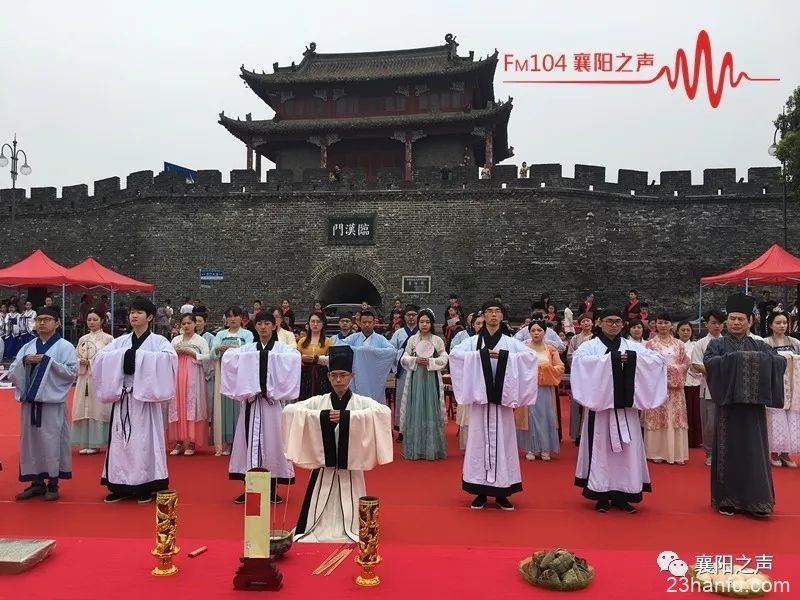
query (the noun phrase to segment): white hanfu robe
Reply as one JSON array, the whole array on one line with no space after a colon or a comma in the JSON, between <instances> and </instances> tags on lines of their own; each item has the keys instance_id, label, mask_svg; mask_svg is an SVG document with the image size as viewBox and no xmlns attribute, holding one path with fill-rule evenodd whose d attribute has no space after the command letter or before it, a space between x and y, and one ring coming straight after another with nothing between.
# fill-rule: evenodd
<instances>
[{"instance_id":1,"label":"white hanfu robe","mask_svg":"<svg viewBox=\"0 0 800 600\"><path fill-rule=\"evenodd\" d=\"M463 465L462 490L477 496L504 498L522 490L521 475L513 408L535 405L538 389L538 359L536 353L521 342L499 332L493 337L484 330L465 340L450 352L449 361L454 395L460 404L469 405L469 432ZM500 359L489 358L487 350L500 351Z\"/></svg>"},{"instance_id":2,"label":"white hanfu robe","mask_svg":"<svg viewBox=\"0 0 800 600\"><path fill-rule=\"evenodd\" d=\"M30 341L20 348L10 368L8 378L15 386L15 397L21 404L19 481L37 482L46 479L70 479L72 475L70 432L67 416L67 396L77 373L77 361L74 347L57 332L44 344L38 338ZM24 364L24 356L43 354L43 360L37 365Z\"/></svg>"},{"instance_id":3,"label":"white hanfu robe","mask_svg":"<svg viewBox=\"0 0 800 600\"><path fill-rule=\"evenodd\" d=\"M570 381L573 399L587 409L582 427L575 481L576 486L583 488L582 495L590 500L635 503L642 501L642 493L652 491L642 435L639 411L656 408L667 401L667 365L664 357L638 343L619 337L609 344L616 349L612 354L604 341L609 339L601 335L583 343L573 355ZM627 351L628 359L626 364L619 362L619 353Z\"/></svg>"},{"instance_id":4,"label":"white hanfu robe","mask_svg":"<svg viewBox=\"0 0 800 600\"><path fill-rule=\"evenodd\" d=\"M342 339L335 339L335 345L350 345L353 349L353 378L351 389L353 393L371 398L382 404L386 404L386 382L388 376L399 357L398 353L394 346L382 335L373 332L368 338L361 331Z\"/></svg>"},{"instance_id":5,"label":"white hanfu robe","mask_svg":"<svg viewBox=\"0 0 800 600\"><path fill-rule=\"evenodd\" d=\"M304 542L346 542L359 540L358 502L366 493L364 471L393 461L393 450L391 413L389 408L367 397L352 393L348 390L340 400L334 392L314 397L286 406L283 413L283 442L287 458L300 468L313 469L303 503L295 532L295 539ZM339 424L331 423L329 419L330 410L341 410Z\"/></svg>"},{"instance_id":6,"label":"white hanfu robe","mask_svg":"<svg viewBox=\"0 0 800 600\"><path fill-rule=\"evenodd\" d=\"M229 465L229 479L244 480L248 470L256 468L267 468L278 483L294 483L294 470L292 464L286 459L283 448L282 423L282 403L296 399L299 393L302 358L299 352L274 337L264 346L260 341L229 350L223 356L221 362L221 393L244 404L239 413Z\"/></svg>"},{"instance_id":7,"label":"white hanfu robe","mask_svg":"<svg viewBox=\"0 0 800 600\"><path fill-rule=\"evenodd\" d=\"M92 365L97 398L100 402L113 404L111 412L110 437L102 474L101 483L107 486L111 493L142 498L168 488L169 482L166 458L165 421L166 404L175 399L176 391L178 356L171 343L162 336L147 331L137 339L132 333L118 337L97 354ZM125 373L131 366L135 368L133 374Z\"/></svg>"}]
</instances>

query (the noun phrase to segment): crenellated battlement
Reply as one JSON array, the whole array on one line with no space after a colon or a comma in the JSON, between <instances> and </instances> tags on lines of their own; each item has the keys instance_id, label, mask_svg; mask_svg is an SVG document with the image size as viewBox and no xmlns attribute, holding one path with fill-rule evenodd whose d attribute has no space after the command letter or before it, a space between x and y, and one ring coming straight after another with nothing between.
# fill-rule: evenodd
<instances>
[{"instance_id":1,"label":"crenellated battlement","mask_svg":"<svg viewBox=\"0 0 800 600\"><path fill-rule=\"evenodd\" d=\"M31 188L28 195L25 189L0 189L0 204L10 212L12 197L16 200L16 214L48 212L68 212L91 209L144 197L173 195L218 197L227 195L326 192L348 192L390 190L517 190L532 189L561 190L589 194L646 197L652 198L765 196L780 195L783 191L780 167L752 167L747 170L747 177L737 177L736 168L704 169L702 183L693 185L691 170L660 171L658 184L646 171L618 169L616 182L606 181L606 167L576 164L573 178L563 177L562 164L530 164L527 178L519 177L519 165L497 165L490 179L477 179L477 169L462 167L452 168L446 178L440 168L421 168L415 171L415 181L404 181L400 169L390 169L379 172L377 180L368 182L363 171L355 169L342 169L341 182L329 182L329 171L322 169L304 169L302 180L295 180L292 170L271 170L266 172L266 180L260 182L255 170L231 170L228 182L223 180L219 170L199 170L194 183L189 183L178 173L165 171L155 175L153 171L139 171L127 175L124 189L118 176L94 181L91 192L88 184L62 186L60 197L55 187Z\"/></svg>"}]
</instances>

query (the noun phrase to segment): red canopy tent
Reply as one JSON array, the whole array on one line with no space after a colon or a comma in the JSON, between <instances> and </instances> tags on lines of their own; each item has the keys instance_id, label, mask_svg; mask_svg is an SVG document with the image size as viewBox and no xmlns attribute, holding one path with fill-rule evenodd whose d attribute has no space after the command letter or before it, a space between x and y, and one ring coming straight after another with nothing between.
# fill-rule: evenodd
<instances>
[{"instance_id":1,"label":"red canopy tent","mask_svg":"<svg viewBox=\"0 0 800 600\"><path fill-rule=\"evenodd\" d=\"M701 278L698 330L702 321L702 299L704 286L719 285L743 285L748 293L751 283L786 286L800 283L800 259L787 251L778 244L774 244L761 255L753 261L726 273Z\"/></svg>"},{"instance_id":2,"label":"red canopy tent","mask_svg":"<svg viewBox=\"0 0 800 600\"><path fill-rule=\"evenodd\" d=\"M128 291L151 292L156 288L153 284L142 282L116 272L106 267L91 257L67 270L72 285L80 287L84 289L99 288L111 291Z\"/></svg>"},{"instance_id":3,"label":"red canopy tent","mask_svg":"<svg viewBox=\"0 0 800 600\"><path fill-rule=\"evenodd\" d=\"M0 287L18 288L23 287L38 287L61 286L62 306L66 299L65 288L71 282L66 268L49 258L40 248L31 254L13 265L0 269Z\"/></svg>"},{"instance_id":4,"label":"red canopy tent","mask_svg":"<svg viewBox=\"0 0 800 600\"><path fill-rule=\"evenodd\" d=\"M71 284L72 282L66 268L60 265L48 257L42 250L39 249L17 263L4 268L0 269L0 286L9 287L44 287L56 285L63 286Z\"/></svg>"},{"instance_id":5,"label":"red canopy tent","mask_svg":"<svg viewBox=\"0 0 800 600\"><path fill-rule=\"evenodd\" d=\"M66 271L71 280L70 289L78 288L86 290L95 289L109 290L111 294L110 303L113 316L114 298L115 292L153 292L156 287L152 284L139 281L116 272L104 266L93 258L90 257ZM114 333L114 320L112 315L110 326L112 336Z\"/></svg>"},{"instance_id":6,"label":"red canopy tent","mask_svg":"<svg viewBox=\"0 0 800 600\"><path fill-rule=\"evenodd\" d=\"M786 285L800 283L800 259L787 251L778 244L774 244L760 256L751 262L731 271L717 275L700 278L701 285L743 285L748 289L751 282L767 285Z\"/></svg>"}]
</instances>

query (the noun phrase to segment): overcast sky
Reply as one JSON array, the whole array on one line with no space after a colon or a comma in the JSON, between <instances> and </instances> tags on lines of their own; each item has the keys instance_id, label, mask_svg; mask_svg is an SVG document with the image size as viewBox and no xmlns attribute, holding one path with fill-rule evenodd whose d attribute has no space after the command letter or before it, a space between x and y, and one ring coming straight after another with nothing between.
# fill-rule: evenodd
<instances>
[{"instance_id":1,"label":"overcast sky","mask_svg":"<svg viewBox=\"0 0 800 600\"><path fill-rule=\"evenodd\" d=\"M273 61L284 65L301 60L305 45L314 40L320 53L380 50L440 45L449 31L458 37L460 55L484 56L498 49L502 58L495 79L496 96L515 99L508 132L517 156L505 162L562 163L566 177L572 175L575 163L607 166L607 179L615 182L617 168L647 170L655 180L661 170L692 169L694 183L700 183L703 168L735 167L740 178L749 166L777 166L767 152L774 133L773 121L800 80L800 3L796 0L680 0L648 2L630 0L489 2L473 0L404 0L400 2L307 0L303 2L182 0L92 1L16 2L0 19L0 142L10 142L15 132L33 167L32 175L19 178L18 187L73 185L119 175L147 168L159 173L165 160L195 169L220 169L226 182L229 170L246 166L244 146L217 123L220 110L233 117L252 112L254 119L271 118L274 113L238 78L239 66L271 72ZM653 53L656 67L674 63L675 50L683 46L692 60L699 30L710 33L716 70L726 50L733 54L737 72L782 79L774 83L744 83L734 90L726 85L720 108L710 108L703 82L694 101L689 100L681 86L673 92L664 80L649 86L526 85L502 82L537 75L504 72L502 55L566 54L567 72L537 74L542 78L591 77L572 71L572 54L584 52ZM7 166L0 174L0 187L12 187ZM654 76L656 68L642 72Z\"/></svg>"}]
</instances>

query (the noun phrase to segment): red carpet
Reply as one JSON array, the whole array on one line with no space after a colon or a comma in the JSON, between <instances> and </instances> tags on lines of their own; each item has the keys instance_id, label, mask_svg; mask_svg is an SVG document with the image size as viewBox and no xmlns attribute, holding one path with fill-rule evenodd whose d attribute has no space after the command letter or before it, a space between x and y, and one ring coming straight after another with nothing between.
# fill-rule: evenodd
<instances>
[{"instance_id":1,"label":"red carpet","mask_svg":"<svg viewBox=\"0 0 800 600\"><path fill-rule=\"evenodd\" d=\"M654 493L646 495L635 516L614 512L598 515L572 484L577 449L566 440L561 455L548 463L522 461L524 492L513 497L517 510L511 514L488 507L482 511L469 510L470 497L460 489L461 459L452 424L449 431L450 458L441 462L408 462L396 453L395 462L366 474L368 492L381 498L381 552L384 556L382 597L406 597L411 590L475 597L481 589L512 598L541 592L529 588L515 572L517 560L538 549L561 546L581 553L598 568L599 576L589 589L595 598L605 589L622 597L658 598L666 589L666 575L658 573L654 557L666 548L692 560L697 555L774 555L774 577L792 580L788 573L800 565L796 539L800 528L800 470L774 469L777 510L768 522L719 515L709 507L708 470L703 464L701 451L693 449L689 466L650 465ZM241 484L227 480L227 458L208 455L169 458L171 486L179 492L179 542L183 551L177 560L183 574L165 582L151 577L154 505L102 504L105 489L99 484L103 455L73 457L74 479L62 482L60 502L15 502L12 497L25 486L17 481L18 409L8 390L0 390L0 457L5 469L0 474L0 536L47 537L59 540L55 554L31 574L2 578L0 588L30 596L35 582L48 582L43 598L102 598L100 579L120 584L113 596L138 598L159 586L170 595L200 593L201 597L226 598L240 553L243 508L230 501L241 492ZM297 544L280 567L287 582L284 595L325 589L329 597L345 597L360 591L348 582L358 571L349 558L331 577L311 577L310 572L332 551L332 547ZM276 525L288 529L292 529L307 478L301 470L286 505L276 508ZM200 545L209 545L209 552L195 559L187 559L184 553Z\"/></svg>"}]
</instances>

